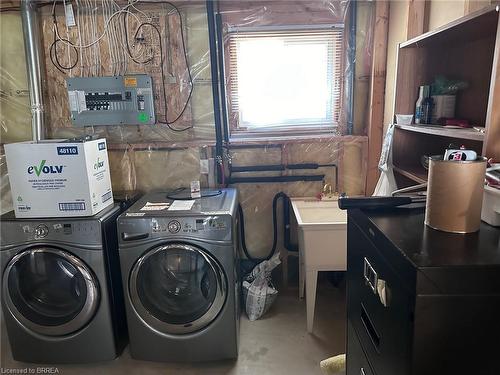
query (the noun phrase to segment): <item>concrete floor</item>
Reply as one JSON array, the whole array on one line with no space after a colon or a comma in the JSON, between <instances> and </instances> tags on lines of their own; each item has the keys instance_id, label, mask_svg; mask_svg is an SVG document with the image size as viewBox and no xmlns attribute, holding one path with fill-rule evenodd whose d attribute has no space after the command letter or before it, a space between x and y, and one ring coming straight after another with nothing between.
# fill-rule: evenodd
<instances>
[{"instance_id":1,"label":"concrete floor","mask_svg":"<svg viewBox=\"0 0 500 375\"><path fill-rule=\"evenodd\" d=\"M298 299L298 290L296 286L291 286L285 291L281 290L276 302L261 320L250 322L244 313L242 318L239 356L238 360L191 364L160 363L132 360L127 348L118 359L110 362L88 365L54 365L59 374L132 374L149 375L158 374L167 375L171 374L186 375L202 374L207 375L231 374L246 375L254 374L263 375L307 375L322 374L318 363L325 358L345 352L345 323L346 319L345 306L345 281L337 290L327 280L319 281L317 299L314 332L311 336L306 331L306 302ZM30 373L41 373L39 367L48 367L45 365L27 364L13 361L4 326L2 324L1 341L1 372L6 374L6 369L35 369Z\"/></svg>"}]
</instances>

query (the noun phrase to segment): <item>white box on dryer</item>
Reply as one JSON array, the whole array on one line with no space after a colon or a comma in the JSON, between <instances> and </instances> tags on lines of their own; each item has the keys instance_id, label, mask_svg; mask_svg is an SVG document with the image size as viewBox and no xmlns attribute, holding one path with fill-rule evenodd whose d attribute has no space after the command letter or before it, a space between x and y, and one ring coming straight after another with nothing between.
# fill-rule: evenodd
<instances>
[{"instance_id":1,"label":"white box on dryer","mask_svg":"<svg viewBox=\"0 0 500 375\"><path fill-rule=\"evenodd\" d=\"M35 142L31 141L15 143L5 145L6 158L12 197L16 217L23 218L93 216L113 203L113 199L107 150L106 139L100 139L85 141L71 141L58 139Z\"/></svg>"}]
</instances>

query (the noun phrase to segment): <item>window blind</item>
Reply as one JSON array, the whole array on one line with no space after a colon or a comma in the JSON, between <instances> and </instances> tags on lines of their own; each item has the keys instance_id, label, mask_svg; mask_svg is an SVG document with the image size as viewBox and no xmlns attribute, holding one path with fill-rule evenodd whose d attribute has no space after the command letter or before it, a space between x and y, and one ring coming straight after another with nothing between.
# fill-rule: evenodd
<instances>
[{"instance_id":1,"label":"window blind","mask_svg":"<svg viewBox=\"0 0 500 375\"><path fill-rule=\"evenodd\" d=\"M233 129L258 129L282 127L315 126L337 126L340 115L342 84L343 27L336 27L323 30L264 31L236 32L229 34L229 81L230 109Z\"/></svg>"}]
</instances>

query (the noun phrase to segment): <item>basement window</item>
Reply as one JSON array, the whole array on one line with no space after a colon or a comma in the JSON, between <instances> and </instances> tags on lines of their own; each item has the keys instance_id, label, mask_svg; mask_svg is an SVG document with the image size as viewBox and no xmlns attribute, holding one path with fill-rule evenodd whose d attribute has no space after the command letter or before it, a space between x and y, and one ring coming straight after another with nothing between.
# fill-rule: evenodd
<instances>
[{"instance_id":1,"label":"basement window","mask_svg":"<svg viewBox=\"0 0 500 375\"><path fill-rule=\"evenodd\" d=\"M285 135L318 132L332 132L338 126L341 108L343 45L343 28L330 26L322 30L309 29L286 31L270 31L234 32L229 34L229 83L228 81L230 130L232 136L238 135L280 133Z\"/></svg>"}]
</instances>

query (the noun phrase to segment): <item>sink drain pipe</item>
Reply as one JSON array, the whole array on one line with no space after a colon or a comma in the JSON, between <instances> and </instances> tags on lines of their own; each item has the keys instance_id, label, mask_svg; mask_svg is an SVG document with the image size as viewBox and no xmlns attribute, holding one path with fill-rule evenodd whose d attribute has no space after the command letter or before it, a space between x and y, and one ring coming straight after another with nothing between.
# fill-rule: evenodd
<instances>
[{"instance_id":1,"label":"sink drain pipe","mask_svg":"<svg viewBox=\"0 0 500 375\"><path fill-rule=\"evenodd\" d=\"M242 249L246 257L250 260L255 262L259 262L270 259L275 253L277 245L278 230L277 225L277 204L279 199L283 199L283 213L284 235L284 247L289 251L298 251L298 246L291 244L290 237L290 221L289 198L284 192L279 192L274 196L272 206L273 236L273 242L272 247L267 256L263 258L256 258L250 255L250 253L246 245L245 229L244 216L241 204L238 205L238 212L240 223L239 227Z\"/></svg>"}]
</instances>

